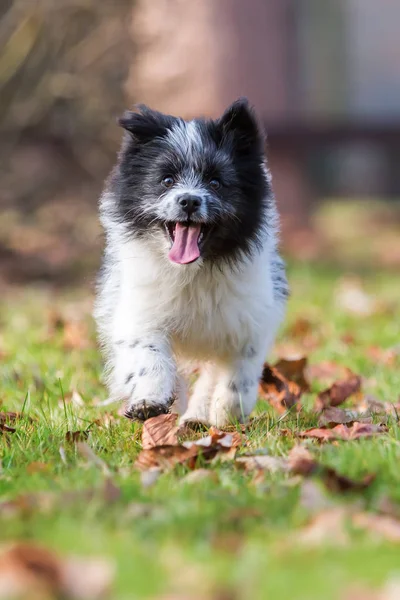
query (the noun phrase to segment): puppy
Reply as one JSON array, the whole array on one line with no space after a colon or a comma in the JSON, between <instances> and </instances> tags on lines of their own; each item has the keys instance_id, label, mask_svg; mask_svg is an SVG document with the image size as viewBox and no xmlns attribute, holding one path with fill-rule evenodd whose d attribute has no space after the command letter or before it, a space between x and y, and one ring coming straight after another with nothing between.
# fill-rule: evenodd
<instances>
[{"instance_id":1,"label":"puppy","mask_svg":"<svg viewBox=\"0 0 400 600\"><path fill-rule=\"evenodd\" d=\"M126 112L120 120L121 126L126 130L117 163L108 180L100 202L101 222L105 231L106 244L95 312L99 334L106 358L109 389L112 397L126 400L126 417L142 420L170 411L173 403L183 422L196 421L221 427L234 420L245 421L255 405L262 365L283 318L288 291L284 264L277 251L278 217L264 154L265 140L255 115L245 99L234 102L218 120L195 119L188 121L139 106L139 112ZM196 365L200 371L188 404L185 376Z\"/></svg>"}]
</instances>

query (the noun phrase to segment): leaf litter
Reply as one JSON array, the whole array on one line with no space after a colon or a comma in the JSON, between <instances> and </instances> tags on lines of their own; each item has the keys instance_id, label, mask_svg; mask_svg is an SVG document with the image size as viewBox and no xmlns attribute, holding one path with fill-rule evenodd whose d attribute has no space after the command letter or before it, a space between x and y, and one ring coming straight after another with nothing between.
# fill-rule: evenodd
<instances>
[{"instance_id":1,"label":"leaf litter","mask_svg":"<svg viewBox=\"0 0 400 600\"><path fill-rule=\"evenodd\" d=\"M367 438L388 433L388 426L381 424L366 423L355 421L350 424L352 425L338 424L332 428L325 426L316 428L312 428L298 433L299 437L304 438L313 438L323 442L342 440L343 441L353 441L362 438Z\"/></svg>"},{"instance_id":2,"label":"leaf litter","mask_svg":"<svg viewBox=\"0 0 400 600\"><path fill-rule=\"evenodd\" d=\"M115 572L114 565L108 560L101 558L93 559L73 557L64 558L47 548L34 543L18 542L0 548L0 599L9 600L104 600L110 597L111 590Z\"/></svg>"},{"instance_id":3,"label":"leaf litter","mask_svg":"<svg viewBox=\"0 0 400 600\"><path fill-rule=\"evenodd\" d=\"M181 430L177 425L177 415L159 415L145 421L142 431L142 449L135 463L136 468L141 471L153 469L168 470L179 464L185 465L190 469L198 468L202 461L209 462L219 454L235 455L238 447L242 444L243 436L238 432L224 432L212 427L208 431L209 435L196 440L188 440L179 442L179 436L187 431L185 427Z\"/></svg>"}]
</instances>

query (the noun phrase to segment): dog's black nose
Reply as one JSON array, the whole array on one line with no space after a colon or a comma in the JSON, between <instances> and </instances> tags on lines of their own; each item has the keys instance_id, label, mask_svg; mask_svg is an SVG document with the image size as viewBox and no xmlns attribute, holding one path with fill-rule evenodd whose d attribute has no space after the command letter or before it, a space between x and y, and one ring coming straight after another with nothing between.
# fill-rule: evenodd
<instances>
[{"instance_id":1,"label":"dog's black nose","mask_svg":"<svg viewBox=\"0 0 400 600\"><path fill-rule=\"evenodd\" d=\"M190 194L184 194L178 197L178 203L189 216L193 213L196 212L201 205L201 198Z\"/></svg>"}]
</instances>

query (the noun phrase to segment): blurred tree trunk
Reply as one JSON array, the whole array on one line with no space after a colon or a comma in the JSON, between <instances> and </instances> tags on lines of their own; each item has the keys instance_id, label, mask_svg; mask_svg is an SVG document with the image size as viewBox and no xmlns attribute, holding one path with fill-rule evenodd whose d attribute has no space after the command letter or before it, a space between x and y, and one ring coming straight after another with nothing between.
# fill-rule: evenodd
<instances>
[{"instance_id":1,"label":"blurred tree trunk","mask_svg":"<svg viewBox=\"0 0 400 600\"><path fill-rule=\"evenodd\" d=\"M282 126L293 117L292 107L297 105L292 91L297 87L293 83L293 37L289 0L190 0L136 0L133 10L131 32L136 54L126 85L128 95L134 102L144 102L157 109L189 118L201 115L214 117L219 115L230 102L242 95L247 96L265 123ZM299 226L307 220L309 191L298 154L269 146L268 152L274 172L275 191L281 210Z\"/></svg>"}]
</instances>

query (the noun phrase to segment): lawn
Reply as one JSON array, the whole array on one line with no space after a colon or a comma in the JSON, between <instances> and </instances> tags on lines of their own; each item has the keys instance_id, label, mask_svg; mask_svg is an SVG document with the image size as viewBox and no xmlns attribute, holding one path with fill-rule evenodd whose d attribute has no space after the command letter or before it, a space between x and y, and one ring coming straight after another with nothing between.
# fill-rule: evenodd
<instances>
[{"instance_id":1,"label":"lawn","mask_svg":"<svg viewBox=\"0 0 400 600\"><path fill-rule=\"evenodd\" d=\"M399 534L391 535L400 525L394 514L400 511L400 433L396 411L372 415L372 423L384 423L389 431L367 438L321 443L311 438L300 439L297 433L316 426L320 416L313 409L316 395L326 384L317 378L311 380L311 391L302 395L299 406L280 414L262 398L243 437L248 445L237 448L238 455L251 452L285 458L293 446L301 443L319 463L358 481L370 473L377 476L371 485L349 492L325 490L320 466L315 475L305 478L283 469L247 471L240 468L231 455L218 454L212 462L198 461L210 473L194 479L187 465L179 465L162 473L152 485L134 463L141 450L141 425L118 416L118 405L98 405L108 397L101 381L101 360L96 347L88 288L59 294L39 290L7 292L2 298L0 332L0 411L20 411L24 415L9 425L17 430L0 436L0 540L32 540L66 555L102 556L116 563L113 599L143 598L206 599L234 599L349 600L353 586L368 590L378 589L400 574ZM370 396L382 402L399 402L400 358L396 353L400 338L400 306L398 278L394 273L365 270L354 282L333 268L292 263L288 269L292 292L286 321L270 361L296 353L307 356L310 366L330 361L346 367L362 377L362 389L342 406L356 408ZM89 430L85 442L101 461L86 456L75 442L66 440L66 432ZM359 526L348 515L371 515L372 526ZM374 525L374 519L390 512L388 532ZM347 516L328 529L342 509ZM311 524L318 533L311 541ZM314 495L307 501L306 490Z\"/></svg>"}]
</instances>

